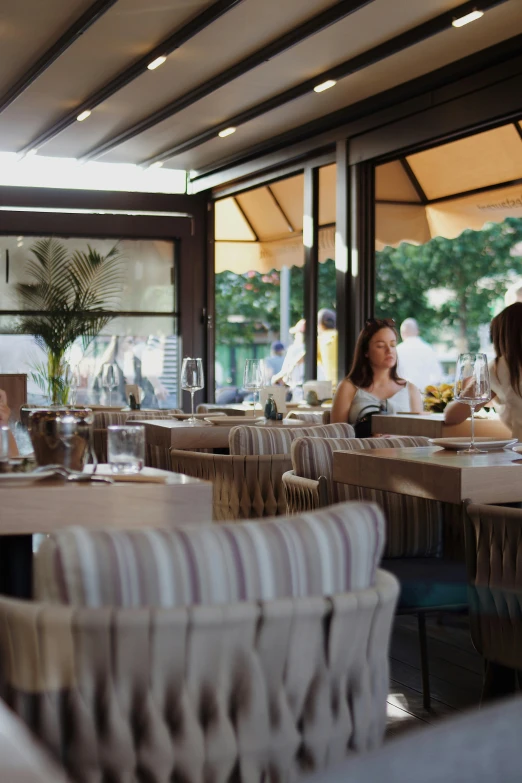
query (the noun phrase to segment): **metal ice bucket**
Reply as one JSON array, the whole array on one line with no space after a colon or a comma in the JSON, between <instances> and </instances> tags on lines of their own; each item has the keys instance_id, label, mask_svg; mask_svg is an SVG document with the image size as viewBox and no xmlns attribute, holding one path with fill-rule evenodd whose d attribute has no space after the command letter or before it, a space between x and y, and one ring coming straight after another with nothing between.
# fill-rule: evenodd
<instances>
[{"instance_id":1,"label":"metal ice bucket","mask_svg":"<svg viewBox=\"0 0 522 783\"><path fill-rule=\"evenodd\" d=\"M92 426L94 418L92 411L87 408L52 407L32 410L29 416L28 429L34 450L36 462L40 465L61 465L73 471L81 471L88 460L89 456L93 454L92 445Z\"/></svg>"}]
</instances>

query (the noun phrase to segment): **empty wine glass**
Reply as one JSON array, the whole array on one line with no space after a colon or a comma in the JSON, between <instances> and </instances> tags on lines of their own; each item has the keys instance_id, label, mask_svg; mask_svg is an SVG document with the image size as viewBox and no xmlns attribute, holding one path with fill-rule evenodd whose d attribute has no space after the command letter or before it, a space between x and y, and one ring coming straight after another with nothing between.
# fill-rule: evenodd
<instances>
[{"instance_id":1,"label":"empty wine glass","mask_svg":"<svg viewBox=\"0 0 522 783\"><path fill-rule=\"evenodd\" d=\"M112 407L112 390L118 387L120 380L120 370L117 364L113 363L104 363L102 370L102 384L103 388L107 389L109 393L109 407Z\"/></svg>"},{"instance_id":2,"label":"empty wine glass","mask_svg":"<svg viewBox=\"0 0 522 783\"><path fill-rule=\"evenodd\" d=\"M480 353L465 353L460 355L457 364L455 382L455 399L470 406L471 412L471 440L468 448L462 449L460 453L476 454L485 452L475 446L474 433L474 414L476 406L491 400L491 390L488 363L486 354Z\"/></svg>"},{"instance_id":3,"label":"empty wine glass","mask_svg":"<svg viewBox=\"0 0 522 783\"><path fill-rule=\"evenodd\" d=\"M77 391L80 385L80 374L77 366L66 365L63 379L65 387L69 390L68 399L69 404L73 406L77 404Z\"/></svg>"},{"instance_id":4,"label":"empty wine glass","mask_svg":"<svg viewBox=\"0 0 522 783\"><path fill-rule=\"evenodd\" d=\"M187 423L193 424L197 423L194 413L194 393L204 388L204 376L202 359L198 358L192 358L188 357L183 359L181 374L181 388L185 391L189 391L191 395L191 417L187 419Z\"/></svg>"},{"instance_id":5,"label":"empty wine glass","mask_svg":"<svg viewBox=\"0 0 522 783\"><path fill-rule=\"evenodd\" d=\"M265 369L263 360L259 359L247 359L245 363L243 383L243 387L247 390L253 392L253 415L255 418L256 396L259 400L259 393L264 384L265 374Z\"/></svg>"}]
</instances>

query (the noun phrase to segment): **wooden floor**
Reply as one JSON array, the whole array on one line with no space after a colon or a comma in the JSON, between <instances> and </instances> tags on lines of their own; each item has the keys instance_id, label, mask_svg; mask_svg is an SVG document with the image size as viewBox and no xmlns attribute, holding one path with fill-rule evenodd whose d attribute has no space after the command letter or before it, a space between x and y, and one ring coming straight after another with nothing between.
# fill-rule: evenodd
<instances>
[{"instance_id":1,"label":"wooden floor","mask_svg":"<svg viewBox=\"0 0 522 783\"><path fill-rule=\"evenodd\" d=\"M396 617L390 651L391 680L388 701L388 725L387 736L391 737L414 728L421 728L479 704L482 681L482 660L473 647L470 637L467 616L446 614L439 623L435 617L427 619L428 647L432 709L428 712L423 707L417 620L410 616Z\"/></svg>"}]
</instances>

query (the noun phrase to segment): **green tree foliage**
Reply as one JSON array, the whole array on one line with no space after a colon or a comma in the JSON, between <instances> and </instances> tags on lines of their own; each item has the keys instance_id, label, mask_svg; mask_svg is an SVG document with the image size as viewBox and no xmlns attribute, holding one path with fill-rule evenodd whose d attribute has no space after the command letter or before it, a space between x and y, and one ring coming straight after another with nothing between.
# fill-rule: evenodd
<instances>
[{"instance_id":1,"label":"green tree foliage","mask_svg":"<svg viewBox=\"0 0 522 783\"><path fill-rule=\"evenodd\" d=\"M472 350L478 347L478 326L487 323L502 305L504 293L515 278L522 275L522 251L515 249L522 241L522 219L510 218L500 224L487 224L482 231L467 230L454 240L437 237L420 247L405 243L396 248L388 247L376 254L376 316L393 317L399 325L407 317L416 317L424 337L430 341L454 343L455 335L466 340ZM216 303L217 337L220 344L249 343L260 330L279 331L280 305L280 275L275 270L265 275L252 271L242 275L226 271L216 275ZM335 264L332 258L319 265L318 306L336 309ZM303 267L292 267L290 273L290 322L294 323L303 316L304 284ZM439 305L427 295L434 289L441 291L443 301ZM234 321L234 317L242 319L240 323Z\"/></svg>"},{"instance_id":2,"label":"green tree foliage","mask_svg":"<svg viewBox=\"0 0 522 783\"><path fill-rule=\"evenodd\" d=\"M510 218L500 224L488 224L480 231L467 230L453 240L437 237L419 247L404 243L397 248L387 247L377 254L376 313L377 317L394 317L398 324L407 317L416 317L423 333L429 340L442 341L445 337L452 343L455 336L462 338L472 350L478 347L478 327L490 321L495 309L502 305L502 299L507 287L522 273L522 253L515 248L522 240L522 219ZM442 300L439 305L428 297L428 291L442 288Z\"/></svg>"}]
</instances>

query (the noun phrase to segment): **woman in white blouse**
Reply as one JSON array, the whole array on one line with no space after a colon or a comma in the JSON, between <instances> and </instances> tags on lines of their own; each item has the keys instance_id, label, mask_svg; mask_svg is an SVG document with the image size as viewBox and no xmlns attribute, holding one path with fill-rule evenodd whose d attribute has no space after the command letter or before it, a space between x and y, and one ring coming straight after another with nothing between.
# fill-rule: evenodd
<instances>
[{"instance_id":1,"label":"woman in white blouse","mask_svg":"<svg viewBox=\"0 0 522 783\"><path fill-rule=\"evenodd\" d=\"M522 302L516 302L499 313L491 322L491 338L494 346L496 357L489 366L492 395L492 401L497 402L501 420L511 429L513 436L522 441ZM458 424L468 418L470 412L469 405L455 401L445 409L445 424ZM479 409L488 403L476 407Z\"/></svg>"}]
</instances>

